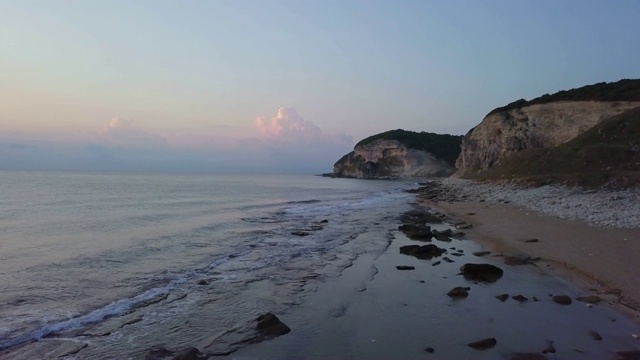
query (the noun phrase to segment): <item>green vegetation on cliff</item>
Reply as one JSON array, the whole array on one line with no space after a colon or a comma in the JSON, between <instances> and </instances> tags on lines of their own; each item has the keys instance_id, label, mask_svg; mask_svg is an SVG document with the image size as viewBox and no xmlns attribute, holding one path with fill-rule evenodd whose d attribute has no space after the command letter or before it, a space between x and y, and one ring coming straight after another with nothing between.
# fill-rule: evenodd
<instances>
[{"instance_id":1,"label":"green vegetation on cliff","mask_svg":"<svg viewBox=\"0 0 640 360\"><path fill-rule=\"evenodd\" d=\"M443 134L438 134L426 132L415 132L399 129L392 130L368 137L357 143L355 147L365 145L379 139L388 140L397 140L409 148L426 151L432 154L437 158L444 160L452 164L454 164L461 151L461 144L463 136Z\"/></svg>"},{"instance_id":2,"label":"green vegetation on cliff","mask_svg":"<svg viewBox=\"0 0 640 360\"><path fill-rule=\"evenodd\" d=\"M640 108L636 108L606 120L564 144L549 148L531 148L512 154L478 177L487 180L518 180L539 185L554 183L562 183L592 187L604 186L619 187L640 186Z\"/></svg>"},{"instance_id":3,"label":"green vegetation on cliff","mask_svg":"<svg viewBox=\"0 0 640 360\"><path fill-rule=\"evenodd\" d=\"M503 111L511 110L537 104L541 104L559 101L640 101L640 79L623 79L616 82L607 83L603 82L585 86L569 90L560 91L551 95L546 94L531 100L520 99L505 106L494 109L488 115Z\"/></svg>"}]
</instances>

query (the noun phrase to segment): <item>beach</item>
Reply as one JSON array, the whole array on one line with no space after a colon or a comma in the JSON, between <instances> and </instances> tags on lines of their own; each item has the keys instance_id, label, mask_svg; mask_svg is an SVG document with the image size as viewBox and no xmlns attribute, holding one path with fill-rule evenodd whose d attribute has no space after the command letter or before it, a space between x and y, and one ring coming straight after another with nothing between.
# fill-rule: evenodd
<instances>
[{"instance_id":1,"label":"beach","mask_svg":"<svg viewBox=\"0 0 640 360\"><path fill-rule=\"evenodd\" d=\"M546 215L513 204L507 195L498 202L477 196L472 202L454 198L448 192L459 188L438 183L438 192L428 186L418 193L414 208L444 219L444 224L430 224L435 232L464 228L464 236L456 236L444 242L435 238L427 242L412 241L399 231L390 231L390 246L381 256L360 258L335 281L322 288L295 312L288 314L298 331L254 347L247 347L234 354L234 359L283 358L320 359L332 358L349 359L453 359L468 358L543 359L547 358L628 359L637 357L640 343L637 339L640 329L637 309L638 277L633 276L637 262L638 228L619 228L597 226L582 220ZM504 270L504 276L494 283L465 280L459 273L464 263L492 264ZM417 259L400 253L401 247L424 243L435 244L447 250L444 257ZM446 295L454 286L468 289L468 294L459 298ZM493 344L486 349L477 349L469 345L477 341ZM362 235L376 237L382 234Z\"/></svg>"}]
</instances>

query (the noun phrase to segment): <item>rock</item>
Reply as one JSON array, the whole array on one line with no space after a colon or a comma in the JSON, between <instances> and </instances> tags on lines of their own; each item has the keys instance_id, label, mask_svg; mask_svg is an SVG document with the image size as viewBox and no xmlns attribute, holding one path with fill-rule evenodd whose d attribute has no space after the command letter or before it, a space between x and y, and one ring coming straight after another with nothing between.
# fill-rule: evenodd
<instances>
[{"instance_id":1,"label":"rock","mask_svg":"<svg viewBox=\"0 0 640 360\"><path fill-rule=\"evenodd\" d=\"M584 302L590 304L596 304L603 300L603 299L596 295L589 295L591 296L587 296L577 297L576 300L579 301Z\"/></svg>"},{"instance_id":2,"label":"rock","mask_svg":"<svg viewBox=\"0 0 640 360\"><path fill-rule=\"evenodd\" d=\"M409 239L423 241L430 241L433 235L430 226L425 225L411 224L404 224L400 225L398 229L404 233Z\"/></svg>"},{"instance_id":3,"label":"rock","mask_svg":"<svg viewBox=\"0 0 640 360\"><path fill-rule=\"evenodd\" d=\"M557 295L552 297L552 300L557 303L561 305L569 305L572 303L572 299L568 296L564 295Z\"/></svg>"},{"instance_id":4,"label":"rock","mask_svg":"<svg viewBox=\"0 0 640 360\"><path fill-rule=\"evenodd\" d=\"M538 353L516 353L512 354L510 359L513 360L544 360L548 359L543 355Z\"/></svg>"},{"instance_id":5,"label":"rock","mask_svg":"<svg viewBox=\"0 0 640 360\"><path fill-rule=\"evenodd\" d=\"M502 302L504 302L508 299L509 295L505 293L506 294L503 294L495 296L495 298L496 298Z\"/></svg>"},{"instance_id":6,"label":"rock","mask_svg":"<svg viewBox=\"0 0 640 360\"><path fill-rule=\"evenodd\" d=\"M145 360L159 360L164 359L173 354L173 352L163 347L154 347L148 351L144 359Z\"/></svg>"},{"instance_id":7,"label":"rock","mask_svg":"<svg viewBox=\"0 0 640 360\"><path fill-rule=\"evenodd\" d=\"M520 295L513 296L512 298L517 301L520 302L524 302L528 301L528 298L524 297L525 296L518 294Z\"/></svg>"},{"instance_id":8,"label":"rock","mask_svg":"<svg viewBox=\"0 0 640 360\"><path fill-rule=\"evenodd\" d=\"M442 231L436 230L432 230L432 232L434 236L439 235L447 236L447 237L452 235L453 232L452 229L447 229L445 230L440 230Z\"/></svg>"},{"instance_id":9,"label":"rock","mask_svg":"<svg viewBox=\"0 0 640 360\"><path fill-rule=\"evenodd\" d=\"M297 236L308 236L309 234L308 232L302 231L295 231L291 233L292 235Z\"/></svg>"},{"instance_id":10,"label":"rock","mask_svg":"<svg viewBox=\"0 0 640 360\"><path fill-rule=\"evenodd\" d=\"M553 341L547 341L547 345L546 346L542 351L543 354L552 353L556 353L556 350L553 344Z\"/></svg>"},{"instance_id":11,"label":"rock","mask_svg":"<svg viewBox=\"0 0 640 360\"><path fill-rule=\"evenodd\" d=\"M433 263L432 262L432 266L436 266L442 263L440 262L442 261L437 261Z\"/></svg>"},{"instance_id":12,"label":"rock","mask_svg":"<svg viewBox=\"0 0 640 360\"><path fill-rule=\"evenodd\" d=\"M494 338L489 338L477 341L468 344L468 346L477 350L485 350L493 348L497 343L497 340Z\"/></svg>"},{"instance_id":13,"label":"rock","mask_svg":"<svg viewBox=\"0 0 640 360\"><path fill-rule=\"evenodd\" d=\"M400 253L416 257L420 259L425 259L429 260L434 257L438 257L447 251L432 244L423 245L423 246L415 245L409 245L400 247Z\"/></svg>"},{"instance_id":14,"label":"rock","mask_svg":"<svg viewBox=\"0 0 640 360\"><path fill-rule=\"evenodd\" d=\"M207 285L210 284L206 281L208 280L203 279L200 280L196 283L199 285Z\"/></svg>"},{"instance_id":15,"label":"rock","mask_svg":"<svg viewBox=\"0 0 640 360\"><path fill-rule=\"evenodd\" d=\"M466 298L468 295L468 291L471 289L468 287L456 287L452 289L446 294L450 297L455 298Z\"/></svg>"},{"instance_id":16,"label":"rock","mask_svg":"<svg viewBox=\"0 0 640 360\"><path fill-rule=\"evenodd\" d=\"M313 225L309 228L311 232L312 231L318 231L323 229L324 227L320 225Z\"/></svg>"},{"instance_id":17,"label":"rock","mask_svg":"<svg viewBox=\"0 0 640 360\"><path fill-rule=\"evenodd\" d=\"M266 336L271 337L283 335L288 333L292 330L288 326L280 321L274 314L270 313L266 313L259 316L256 320L256 329L261 333Z\"/></svg>"},{"instance_id":18,"label":"rock","mask_svg":"<svg viewBox=\"0 0 640 360\"><path fill-rule=\"evenodd\" d=\"M452 239L445 235L439 234L433 236L437 240L445 242L451 242L452 240Z\"/></svg>"},{"instance_id":19,"label":"rock","mask_svg":"<svg viewBox=\"0 0 640 360\"><path fill-rule=\"evenodd\" d=\"M452 263L455 262L451 259L447 257L443 257L443 260L448 263Z\"/></svg>"},{"instance_id":20,"label":"rock","mask_svg":"<svg viewBox=\"0 0 640 360\"><path fill-rule=\"evenodd\" d=\"M531 239L528 239L523 242L527 243L535 243L539 242L539 239L535 238Z\"/></svg>"},{"instance_id":21,"label":"rock","mask_svg":"<svg viewBox=\"0 0 640 360\"><path fill-rule=\"evenodd\" d=\"M462 253L454 252L456 253L451 253L452 256L456 256L459 257L465 255Z\"/></svg>"},{"instance_id":22,"label":"rock","mask_svg":"<svg viewBox=\"0 0 640 360\"><path fill-rule=\"evenodd\" d=\"M479 257L483 257L483 256L491 254L491 252L489 251L479 251L471 253L475 256Z\"/></svg>"},{"instance_id":23,"label":"rock","mask_svg":"<svg viewBox=\"0 0 640 360\"><path fill-rule=\"evenodd\" d=\"M400 270L415 270L415 267L414 266L400 265L395 267L397 268L395 269Z\"/></svg>"},{"instance_id":24,"label":"rock","mask_svg":"<svg viewBox=\"0 0 640 360\"><path fill-rule=\"evenodd\" d=\"M172 360L199 360L206 359L206 358L197 348L193 347L179 351L175 356L174 356Z\"/></svg>"},{"instance_id":25,"label":"rock","mask_svg":"<svg viewBox=\"0 0 640 360\"><path fill-rule=\"evenodd\" d=\"M602 337L598 332L592 330L590 331L589 332L590 337L591 336L593 340L600 341L602 341L603 338Z\"/></svg>"},{"instance_id":26,"label":"rock","mask_svg":"<svg viewBox=\"0 0 640 360\"><path fill-rule=\"evenodd\" d=\"M467 280L487 282L488 283L495 282L503 276L503 270L496 266L489 264L480 264L468 263L462 266L460 270L463 275Z\"/></svg>"},{"instance_id":27,"label":"rock","mask_svg":"<svg viewBox=\"0 0 640 360\"><path fill-rule=\"evenodd\" d=\"M523 253L513 255L505 256L504 259L505 264L513 266L524 265L530 264L532 262L532 258L528 255Z\"/></svg>"},{"instance_id":28,"label":"rock","mask_svg":"<svg viewBox=\"0 0 640 360\"><path fill-rule=\"evenodd\" d=\"M425 348L425 351L429 353L434 353L435 351L436 350L432 347L429 347Z\"/></svg>"},{"instance_id":29,"label":"rock","mask_svg":"<svg viewBox=\"0 0 640 360\"><path fill-rule=\"evenodd\" d=\"M459 224L454 227L457 229L468 229L472 227L472 225L468 223L462 223L464 224Z\"/></svg>"},{"instance_id":30,"label":"rock","mask_svg":"<svg viewBox=\"0 0 640 360\"><path fill-rule=\"evenodd\" d=\"M319 221L319 223L324 224L328 223L329 221L326 219L322 219L324 220Z\"/></svg>"},{"instance_id":31,"label":"rock","mask_svg":"<svg viewBox=\"0 0 640 360\"><path fill-rule=\"evenodd\" d=\"M636 360L640 359L640 350L632 350L628 351L622 351L615 353L619 356L619 360Z\"/></svg>"}]
</instances>

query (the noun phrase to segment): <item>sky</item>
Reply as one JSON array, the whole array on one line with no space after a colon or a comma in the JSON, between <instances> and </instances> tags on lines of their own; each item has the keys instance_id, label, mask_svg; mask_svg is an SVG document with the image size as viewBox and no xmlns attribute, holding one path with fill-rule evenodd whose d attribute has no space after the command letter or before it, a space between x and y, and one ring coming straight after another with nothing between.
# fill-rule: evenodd
<instances>
[{"instance_id":1,"label":"sky","mask_svg":"<svg viewBox=\"0 0 640 360\"><path fill-rule=\"evenodd\" d=\"M71 170L325 172L361 138L392 129L463 134L479 123L490 110L521 98L529 99L545 94L599 82L640 77L640 0L543 0L533 1L491 0L409 1L305 0L283 1L258 0L194 1L0 0L0 169L50 169Z\"/></svg>"}]
</instances>

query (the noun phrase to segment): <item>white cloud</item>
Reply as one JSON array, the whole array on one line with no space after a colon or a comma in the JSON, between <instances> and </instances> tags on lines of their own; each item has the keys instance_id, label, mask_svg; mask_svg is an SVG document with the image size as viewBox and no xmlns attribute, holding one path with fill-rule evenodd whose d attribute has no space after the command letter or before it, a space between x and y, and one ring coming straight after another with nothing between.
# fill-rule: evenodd
<instances>
[{"instance_id":1,"label":"white cloud","mask_svg":"<svg viewBox=\"0 0 640 360\"><path fill-rule=\"evenodd\" d=\"M335 136L324 134L322 130L312 122L303 119L294 108L279 107L276 117L268 118L264 116L258 117L254 123L259 131L261 139L267 142L275 144L279 143L284 145L301 144L307 145L314 144L329 144L345 146L352 146L353 142L353 138L347 135L339 135Z\"/></svg>"},{"instance_id":2,"label":"white cloud","mask_svg":"<svg viewBox=\"0 0 640 360\"><path fill-rule=\"evenodd\" d=\"M97 134L94 139L96 143L107 146L125 147L138 148L160 147L168 145L166 140L159 136L151 134L145 130L135 125L133 120L115 117L105 126L102 131Z\"/></svg>"}]
</instances>

